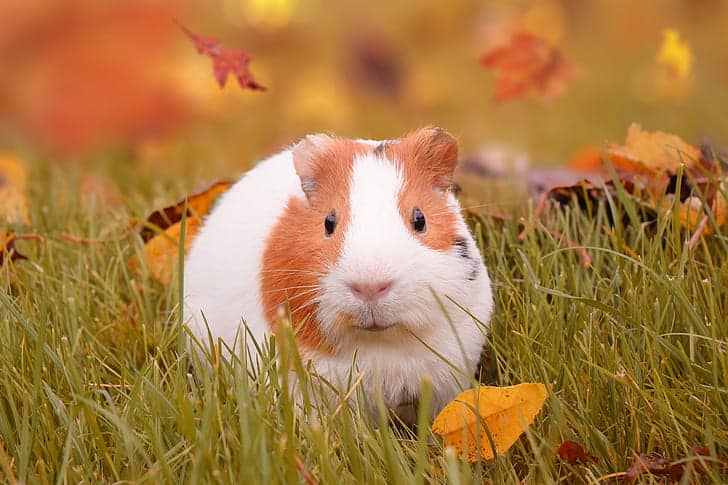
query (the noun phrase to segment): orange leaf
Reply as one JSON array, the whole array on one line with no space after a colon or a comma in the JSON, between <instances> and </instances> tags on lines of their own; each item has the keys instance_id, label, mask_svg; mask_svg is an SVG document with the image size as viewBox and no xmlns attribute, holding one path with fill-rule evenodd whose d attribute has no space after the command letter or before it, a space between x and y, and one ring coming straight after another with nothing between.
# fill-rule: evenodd
<instances>
[{"instance_id":1,"label":"orange leaf","mask_svg":"<svg viewBox=\"0 0 728 485\"><path fill-rule=\"evenodd\" d=\"M170 283L175 266L178 260L178 251L181 232L181 225L186 199L187 203L187 213L184 249L187 253L202 223L202 219L209 213L218 196L230 188L230 182L216 182L180 201L173 205L154 212L148 217L146 223L140 230L140 235L145 243L144 258L151 276L166 285ZM131 267L138 271L140 264L135 255L129 262Z\"/></svg>"},{"instance_id":2,"label":"orange leaf","mask_svg":"<svg viewBox=\"0 0 728 485\"><path fill-rule=\"evenodd\" d=\"M155 236L145 244L144 255L147 267L151 276L163 284L168 285L171 281L173 271L178 260L178 255L179 239L181 235L181 222L176 222L165 230L164 232ZM188 251L195 236L201 224L201 220L195 217L187 218L184 246L185 253ZM138 261L134 258L131 263L132 267L138 268Z\"/></svg>"},{"instance_id":3,"label":"orange leaf","mask_svg":"<svg viewBox=\"0 0 728 485\"><path fill-rule=\"evenodd\" d=\"M482 459L494 459L493 446L497 454L501 454L508 450L540 411L547 396L546 386L539 383L525 383L509 387L499 387L483 386L463 392L442 410L433 423L432 428L433 433L442 435L445 446L453 446L458 456L472 462ZM492 445L489 436L493 439Z\"/></svg>"},{"instance_id":4,"label":"orange leaf","mask_svg":"<svg viewBox=\"0 0 728 485\"><path fill-rule=\"evenodd\" d=\"M144 242L146 242L153 238L160 230L164 230L176 223L181 221L186 200L187 203L188 216L204 217L210 210L219 195L226 191L230 188L231 184L226 181L217 181L178 201L174 204L153 212L147 219L145 225L140 229L140 234Z\"/></svg>"},{"instance_id":5,"label":"orange leaf","mask_svg":"<svg viewBox=\"0 0 728 485\"><path fill-rule=\"evenodd\" d=\"M480 62L486 67L499 71L499 75L496 87L495 101L503 101L519 97L531 90L543 101L548 101L562 94L566 87L567 82L581 72L576 65L566 60L557 48L546 40L528 33L517 33L512 37L508 46L495 48L481 57Z\"/></svg>"}]
</instances>

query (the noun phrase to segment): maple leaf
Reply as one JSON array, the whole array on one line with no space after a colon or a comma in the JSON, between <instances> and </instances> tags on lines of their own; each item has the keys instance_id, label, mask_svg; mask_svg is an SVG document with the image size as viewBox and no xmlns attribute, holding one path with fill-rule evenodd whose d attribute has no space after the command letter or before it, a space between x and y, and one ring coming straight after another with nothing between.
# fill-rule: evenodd
<instances>
[{"instance_id":1,"label":"maple leaf","mask_svg":"<svg viewBox=\"0 0 728 485\"><path fill-rule=\"evenodd\" d=\"M582 72L576 65L565 59L559 50L547 40L528 33L515 33L510 40L509 45L495 48L481 57L480 62L483 66L499 71L496 89L494 97L496 101L504 101L522 96L531 89L540 100L547 101L553 99L563 93L569 80Z\"/></svg>"},{"instance_id":2,"label":"maple leaf","mask_svg":"<svg viewBox=\"0 0 728 485\"><path fill-rule=\"evenodd\" d=\"M561 459L570 464L583 463L590 461L595 463L599 460L596 456L589 454L583 445L573 440L566 440L558 447L557 452Z\"/></svg>"},{"instance_id":3,"label":"maple leaf","mask_svg":"<svg viewBox=\"0 0 728 485\"><path fill-rule=\"evenodd\" d=\"M229 49L222 46L217 38L198 35L181 25L180 27L187 36L191 39L199 54L208 56L213 61L213 69L214 75L220 87L223 88L226 84L228 78L231 73L235 76L241 88L255 90L265 91L267 88L256 82L249 70L249 65L252 59L252 55L240 50Z\"/></svg>"},{"instance_id":4,"label":"maple leaf","mask_svg":"<svg viewBox=\"0 0 728 485\"><path fill-rule=\"evenodd\" d=\"M459 395L440 412L432 424L433 433L443 436L444 445L455 448L457 456L472 462L482 459L493 459L496 453L501 454L509 449L541 410L547 396L546 386L539 383L524 383L508 387L483 386L465 391Z\"/></svg>"}]
</instances>

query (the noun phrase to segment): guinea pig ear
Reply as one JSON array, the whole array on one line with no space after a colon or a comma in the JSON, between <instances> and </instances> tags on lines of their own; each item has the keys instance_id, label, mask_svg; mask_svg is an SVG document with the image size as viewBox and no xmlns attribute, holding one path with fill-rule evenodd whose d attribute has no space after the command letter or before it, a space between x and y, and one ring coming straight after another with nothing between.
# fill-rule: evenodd
<instances>
[{"instance_id":1,"label":"guinea pig ear","mask_svg":"<svg viewBox=\"0 0 728 485\"><path fill-rule=\"evenodd\" d=\"M310 201L316 194L318 186L317 179L320 154L326 150L334 140L326 134L316 134L306 136L293 147L292 152L293 163L295 170L301 181L301 187L305 194Z\"/></svg>"},{"instance_id":2,"label":"guinea pig ear","mask_svg":"<svg viewBox=\"0 0 728 485\"><path fill-rule=\"evenodd\" d=\"M403 141L412 143L413 157L421 173L430 176L433 185L440 190L448 190L453 182L453 176L458 157L458 145L456 139L444 129L436 127L426 127L406 137Z\"/></svg>"}]
</instances>

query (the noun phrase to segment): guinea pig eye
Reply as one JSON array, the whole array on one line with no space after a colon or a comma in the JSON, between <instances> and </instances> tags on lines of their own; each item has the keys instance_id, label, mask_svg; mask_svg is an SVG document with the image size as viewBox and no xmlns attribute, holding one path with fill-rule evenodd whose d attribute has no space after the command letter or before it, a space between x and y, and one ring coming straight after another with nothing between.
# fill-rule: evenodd
<instances>
[{"instance_id":1,"label":"guinea pig eye","mask_svg":"<svg viewBox=\"0 0 728 485\"><path fill-rule=\"evenodd\" d=\"M325 230L326 236L330 236L333 234L336 224L337 220L336 219L336 215L333 209L326 217L324 223Z\"/></svg>"},{"instance_id":2,"label":"guinea pig eye","mask_svg":"<svg viewBox=\"0 0 728 485\"><path fill-rule=\"evenodd\" d=\"M425 216L419 208L415 207L412 214L412 225L415 232L419 233L423 233L426 228L426 223Z\"/></svg>"}]
</instances>

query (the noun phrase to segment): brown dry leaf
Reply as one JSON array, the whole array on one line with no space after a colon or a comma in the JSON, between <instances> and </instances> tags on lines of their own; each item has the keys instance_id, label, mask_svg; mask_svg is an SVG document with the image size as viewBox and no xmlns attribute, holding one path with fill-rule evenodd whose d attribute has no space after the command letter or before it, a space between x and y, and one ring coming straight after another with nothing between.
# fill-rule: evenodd
<instances>
[{"instance_id":1,"label":"brown dry leaf","mask_svg":"<svg viewBox=\"0 0 728 485\"><path fill-rule=\"evenodd\" d=\"M669 171L676 174L682 162L689 168L694 167L701 159L701 154L699 149L687 143L676 135L658 131L650 132L642 130L639 124L634 123L629 127L625 145L611 145L606 152L618 170L622 167L632 171L641 165L649 173L657 171Z\"/></svg>"},{"instance_id":2,"label":"brown dry leaf","mask_svg":"<svg viewBox=\"0 0 728 485\"><path fill-rule=\"evenodd\" d=\"M17 156L10 154L0 154L0 222L5 222L11 224L21 223L25 225L30 225L29 213L24 193L26 192L28 178L24 162Z\"/></svg>"},{"instance_id":3,"label":"brown dry leaf","mask_svg":"<svg viewBox=\"0 0 728 485\"><path fill-rule=\"evenodd\" d=\"M173 205L154 212L149 216L140 231L140 235L145 243L144 256L148 270L151 276L166 285L170 283L175 266L178 260L178 251L181 232L181 223L186 199L187 203L187 213L184 249L187 253L204 217L208 214L218 196L230 188L231 184L227 182L215 182L204 189L195 193ZM132 268L139 271L140 263L135 256L130 259L129 263Z\"/></svg>"},{"instance_id":4,"label":"brown dry leaf","mask_svg":"<svg viewBox=\"0 0 728 485\"><path fill-rule=\"evenodd\" d=\"M458 457L473 462L483 459L487 460L494 458L493 445L497 454L501 454L509 449L541 410L547 396L546 387L540 383L525 383L508 387L483 386L463 392L442 410L433 423L432 428L433 433L443 436L444 445L454 447ZM487 431L483 427L481 423L485 424ZM489 435L493 441L491 446Z\"/></svg>"}]
</instances>

